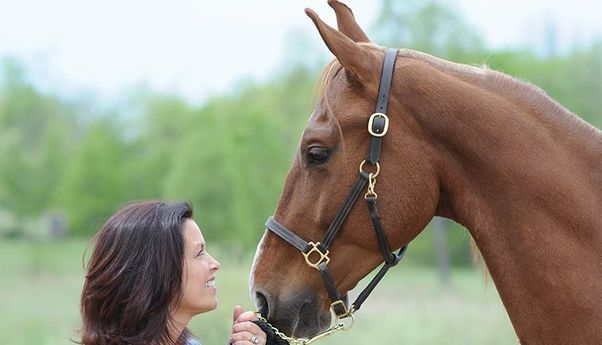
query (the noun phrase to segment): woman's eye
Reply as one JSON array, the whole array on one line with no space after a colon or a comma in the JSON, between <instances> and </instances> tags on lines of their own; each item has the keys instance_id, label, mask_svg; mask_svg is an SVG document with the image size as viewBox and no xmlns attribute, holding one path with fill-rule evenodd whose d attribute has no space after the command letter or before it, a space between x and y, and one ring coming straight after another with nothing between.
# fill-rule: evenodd
<instances>
[{"instance_id":1,"label":"woman's eye","mask_svg":"<svg viewBox=\"0 0 602 345\"><path fill-rule=\"evenodd\" d=\"M324 147L312 147L310 148L309 148L307 153L308 159L310 162L315 163L323 163L327 161L329 157L330 150Z\"/></svg>"}]
</instances>

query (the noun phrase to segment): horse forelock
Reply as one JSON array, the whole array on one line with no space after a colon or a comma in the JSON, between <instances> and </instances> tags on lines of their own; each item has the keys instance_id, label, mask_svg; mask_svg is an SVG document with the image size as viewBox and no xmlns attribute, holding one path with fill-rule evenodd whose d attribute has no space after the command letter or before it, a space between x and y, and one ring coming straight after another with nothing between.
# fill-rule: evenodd
<instances>
[{"instance_id":1,"label":"horse forelock","mask_svg":"<svg viewBox=\"0 0 602 345\"><path fill-rule=\"evenodd\" d=\"M320 102L320 98L323 101L325 106L328 111L324 115L332 114L332 108L329 101L328 92L330 84L334 79L338 72L343 69L343 67L336 58L330 61L322 71L320 75L312 97L315 100L314 103ZM312 116L316 116L315 112L313 112L310 117Z\"/></svg>"}]
</instances>

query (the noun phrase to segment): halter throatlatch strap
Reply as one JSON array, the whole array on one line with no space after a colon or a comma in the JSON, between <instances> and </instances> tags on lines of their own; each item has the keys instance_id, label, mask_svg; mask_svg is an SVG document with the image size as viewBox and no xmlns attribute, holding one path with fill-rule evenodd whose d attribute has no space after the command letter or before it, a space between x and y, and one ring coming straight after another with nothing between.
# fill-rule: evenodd
<instances>
[{"instance_id":1,"label":"halter throatlatch strap","mask_svg":"<svg viewBox=\"0 0 602 345\"><path fill-rule=\"evenodd\" d=\"M352 310L356 311L360 309L363 303L382 279L391 267L393 267L404 257L407 250L407 246L403 246L397 253L391 254L395 257L395 261L391 264L385 262L377 274L363 290L353 303L352 306Z\"/></svg>"},{"instance_id":2,"label":"halter throatlatch strap","mask_svg":"<svg viewBox=\"0 0 602 345\"><path fill-rule=\"evenodd\" d=\"M331 300L331 308L339 319L352 316L354 311L358 310L389 269L397 264L405 254L407 246L402 247L397 253L392 253L390 249L386 234L382 226L376 204L377 194L373 191L380 168L378 161L380 156L382 141L388 130L390 120L386 114L389 96L397 53L397 49L389 49L386 53L382 71L375 114L371 115L368 124L368 131L371 136L371 141L368 156L360 165L358 178L349 192L325 234L321 242L307 242L270 216L265 225L270 230L302 252L306 262L310 266L318 270ZM364 189L368 184L368 191L364 196L383 258L384 264L377 274L364 289L353 303L349 310L346 305L338 291L328 267L330 261L329 248L339 232L350 211ZM376 167L376 173L363 172L364 162L368 162Z\"/></svg>"}]
</instances>

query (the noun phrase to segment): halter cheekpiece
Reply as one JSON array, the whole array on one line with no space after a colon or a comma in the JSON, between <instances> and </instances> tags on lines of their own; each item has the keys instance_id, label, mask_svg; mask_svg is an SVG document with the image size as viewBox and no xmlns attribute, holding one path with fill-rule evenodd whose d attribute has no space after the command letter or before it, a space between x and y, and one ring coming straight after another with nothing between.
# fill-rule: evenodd
<instances>
[{"instance_id":1,"label":"halter cheekpiece","mask_svg":"<svg viewBox=\"0 0 602 345\"><path fill-rule=\"evenodd\" d=\"M302 253L307 264L319 271L322 279L331 301L331 308L339 320L353 316L390 268L396 265L403 258L408 246L403 247L396 253L392 252L382 226L376 203L377 195L375 191L376 179L380 171L379 159L381 151L382 141L389 128L389 119L386 114L394 67L397 55L397 49L388 49L385 58L382 71L375 114L370 115L368 123L368 131L371 137L369 152L365 160L360 163L358 177L321 241L317 242L308 242L270 216L264 225L271 231L296 248ZM340 230L351 209L366 187L364 197L378 241L379 247L384 259L384 265L377 274L348 308L338 291L328 267L330 253L329 248ZM373 165L375 172L370 172L363 170L366 164ZM319 336L304 343L306 344L323 335Z\"/></svg>"}]
</instances>

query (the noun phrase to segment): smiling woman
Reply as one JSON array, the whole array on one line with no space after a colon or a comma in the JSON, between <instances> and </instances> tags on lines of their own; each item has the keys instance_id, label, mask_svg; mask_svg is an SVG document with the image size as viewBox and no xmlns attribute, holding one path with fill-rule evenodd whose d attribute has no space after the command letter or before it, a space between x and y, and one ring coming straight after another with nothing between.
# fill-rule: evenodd
<instances>
[{"instance_id":1,"label":"smiling woman","mask_svg":"<svg viewBox=\"0 0 602 345\"><path fill-rule=\"evenodd\" d=\"M83 322L81 343L87 345L139 344L168 345L174 344L199 345L186 327L193 316L216 309L217 303L216 274L221 265L208 253L205 240L198 226L192 218L192 209L188 203L167 203L159 201L148 201L131 204L121 209L106 222L94 238L94 249L87 268L87 272L81 298L81 313ZM236 307L233 330L230 338L234 344L265 344L265 334L252 321L255 314L242 312L241 307Z\"/></svg>"}]
</instances>

